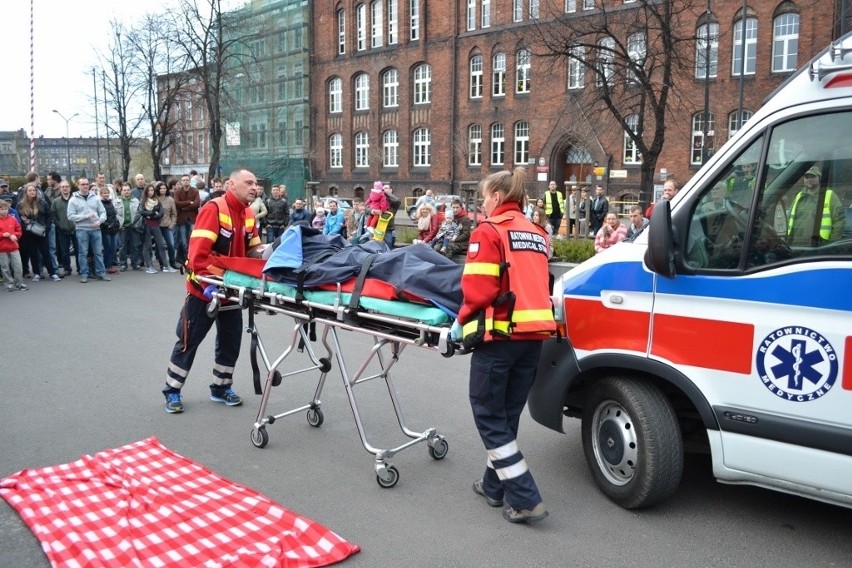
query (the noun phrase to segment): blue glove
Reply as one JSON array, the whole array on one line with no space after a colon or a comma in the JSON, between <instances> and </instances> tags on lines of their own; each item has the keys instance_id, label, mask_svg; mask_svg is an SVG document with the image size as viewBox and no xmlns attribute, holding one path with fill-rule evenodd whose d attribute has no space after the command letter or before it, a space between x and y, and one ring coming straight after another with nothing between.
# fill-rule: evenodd
<instances>
[{"instance_id":1,"label":"blue glove","mask_svg":"<svg viewBox=\"0 0 852 568\"><path fill-rule=\"evenodd\" d=\"M204 289L203 294L205 297L212 300L212 299L218 288L215 284L210 284Z\"/></svg>"},{"instance_id":2,"label":"blue glove","mask_svg":"<svg viewBox=\"0 0 852 568\"><path fill-rule=\"evenodd\" d=\"M460 341L462 338L462 327L458 320L454 320L454 321L450 330L450 339L454 341Z\"/></svg>"}]
</instances>

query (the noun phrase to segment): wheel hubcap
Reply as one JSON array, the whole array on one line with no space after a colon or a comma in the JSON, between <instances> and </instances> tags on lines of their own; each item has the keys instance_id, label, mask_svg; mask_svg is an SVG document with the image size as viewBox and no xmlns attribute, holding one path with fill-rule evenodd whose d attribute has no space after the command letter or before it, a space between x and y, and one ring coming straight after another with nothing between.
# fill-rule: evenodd
<instances>
[{"instance_id":1,"label":"wheel hubcap","mask_svg":"<svg viewBox=\"0 0 852 568\"><path fill-rule=\"evenodd\" d=\"M633 477L638 454L638 447L636 434L632 419L622 406L612 401L606 401L597 408L593 417L593 450L600 470L610 483L621 486L628 483Z\"/></svg>"}]
</instances>

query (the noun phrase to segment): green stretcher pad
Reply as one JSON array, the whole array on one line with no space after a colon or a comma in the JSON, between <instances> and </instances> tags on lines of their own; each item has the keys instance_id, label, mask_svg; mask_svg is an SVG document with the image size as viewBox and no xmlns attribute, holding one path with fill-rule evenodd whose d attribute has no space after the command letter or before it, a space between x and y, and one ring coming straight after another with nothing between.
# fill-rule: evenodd
<instances>
[{"instance_id":1,"label":"green stretcher pad","mask_svg":"<svg viewBox=\"0 0 852 568\"><path fill-rule=\"evenodd\" d=\"M417 321L429 325L442 325L450 322L450 317L444 312L437 308L409 302L382 299L365 296L361 296L359 303L360 308L368 311L390 316L399 317ZM263 286L265 290L291 298L296 298L296 288L282 283L271 281L263 281L252 276L228 270L224 273L223 283L229 287L240 287L253 290L258 290ZM333 291L313 290L305 290L304 299L313 302L333 306L338 299L344 304L348 304L351 298L351 293L338 293Z\"/></svg>"}]
</instances>

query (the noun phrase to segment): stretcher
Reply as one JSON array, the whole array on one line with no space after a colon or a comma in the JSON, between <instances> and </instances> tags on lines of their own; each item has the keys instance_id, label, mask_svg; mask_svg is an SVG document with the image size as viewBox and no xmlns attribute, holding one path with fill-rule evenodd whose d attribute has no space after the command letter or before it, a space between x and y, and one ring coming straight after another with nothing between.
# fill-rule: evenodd
<instances>
[{"instance_id":1,"label":"stretcher","mask_svg":"<svg viewBox=\"0 0 852 568\"><path fill-rule=\"evenodd\" d=\"M214 318L218 310L245 309L248 315L247 331L252 337L252 362L255 378L255 391L262 397L251 435L253 446L264 448L270 439L266 428L285 417L305 411L308 424L313 427L320 427L324 420L320 399L328 373L332 367L332 355L338 365L359 436L365 449L375 456L376 482L385 489L395 486L399 479L399 470L388 461L399 452L422 442L426 442L431 459L440 460L448 454L448 443L434 426L418 432L407 427L390 371L408 345L434 350L447 357L464 351L449 336L451 318L440 309L414 303L386 300L344 293L338 284L337 291L317 290L300 290L284 284L228 270L222 276L197 276L198 280L206 285L211 301L207 314ZM377 448L368 441L355 393L355 386L377 379L384 380L400 429L410 440L394 448ZM320 374L313 396L307 403L277 414L266 414L272 389L282 383L283 379L318 370ZM281 354L272 359L254 320L257 313L280 314L294 319L288 345ZM373 338L373 345L357 365L347 365L339 337L341 331L365 334ZM312 363L307 367L281 373L279 366L295 352L304 352ZM267 372L262 385L256 357L259 353ZM312 344L317 338L322 349L319 354ZM380 372L369 374L368 368L375 369L376 361ZM318 339L315 332L318 327L320 331Z\"/></svg>"}]
</instances>

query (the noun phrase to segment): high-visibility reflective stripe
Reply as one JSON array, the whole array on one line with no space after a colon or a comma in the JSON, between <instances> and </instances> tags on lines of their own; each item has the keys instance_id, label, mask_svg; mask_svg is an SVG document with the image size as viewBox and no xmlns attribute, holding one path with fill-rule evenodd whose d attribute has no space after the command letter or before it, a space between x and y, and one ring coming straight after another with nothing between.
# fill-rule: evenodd
<instances>
[{"instance_id":1,"label":"high-visibility reflective stripe","mask_svg":"<svg viewBox=\"0 0 852 568\"><path fill-rule=\"evenodd\" d=\"M168 370L174 374L184 378L188 376L188 371L185 370L178 367L171 363L170 363L168 367Z\"/></svg>"},{"instance_id":2,"label":"high-visibility reflective stripe","mask_svg":"<svg viewBox=\"0 0 852 568\"><path fill-rule=\"evenodd\" d=\"M488 458L486 464L487 468L494 470L495 469L492 462L490 458Z\"/></svg>"},{"instance_id":3,"label":"high-visibility reflective stripe","mask_svg":"<svg viewBox=\"0 0 852 568\"><path fill-rule=\"evenodd\" d=\"M498 277L500 270L500 265L493 263L485 263L469 262L464 265L463 275L482 275Z\"/></svg>"},{"instance_id":4,"label":"high-visibility reflective stripe","mask_svg":"<svg viewBox=\"0 0 852 568\"><path fill-rule=\"evenodd\" d=\"M250 231L250 230L254 228L255 224L255 219L253 218L246 218L245 221L245 225L246 229Z\"/></svg>"},{"instance_id":5,"label":"high-visibility reflective stripe","mask_svg":"<svg viewBox=\"0 0 852 568\"><path fill-rule=\"evenodd\" d=\"M166 380L166 384L171 387L173 388L180 389L184 386L182 382L176 380L169 376L167 376Z\"/></svg>"},{"instance_id":6,"label":"high-visibility reflective stripe","mask_svg":"<svg viewBox=\"0 0 852 568\"><path fill-rule=\"evenodd\" d=\"M215 371L233 374L233 373L235 369L233 366L225 366L218 364L214 364L213 369Z\"/></svg>"},{"instance_id":7,"label":"high-visibility reflective stripe","mask_svg":"<svg viewBox=\"0 0 852 568\"><path fill-rule=\"evenodd\" d=\"M487 450L487 453L490 460L495 461L505 459L518 453L519 449L516 441L513 441L497 448Z\"/></svg>"},{"instance_id":8,"label":"high-visibility reflective stripe","mask_svg":"<svg viewBox=\"0 0 852 568\"><path fill-rule=\"evenodd\" d=\"M537 309L515 310L513 313L512 318L514 322L519 323L534 321L548 321L553 319L553 310L548 308L549 309Z\"/></svg>"},{"instance_id":9,"label":"high-visibility reflective stripe","mask_svg":"<svg viewBox=\"0 0 852 568\"><path fill-rule=\"evenodd\" d=\"M528 467L524 459L521 459L520 461L507 467L501 468L495 470L499 479L502 480L512 479L522 475L528 471Z\"/></svg>"},{"instance_id":10,"label":"high-visibility reflective stripe","mask_svg":"<svg viewBox=\"0 0 852 568\"><path fill-rule=\"evenodd\" d=\"M213 380L213 384L219 386L229 386L233 383L233 379L231 377L225 378L221 378L214 375Z\"/></svg>"},{"instance_id":11,"label":"high-visibility reflective stripe","mask_svg":"<svg viewBox=\"0 0 852 568\"><path fill-rule=\"evenodd\" d=\"M229 230L232 226L232 222L231 218L228 214L220 212L218 216L218 217L220 224L225 225Z\"/></svg>"},{"instance_id":12,"label":"high-visibility reflective stripe","mask_svg":"<svg viewBox=\"0 0 852 568\"><path fill-rule=\"evenodd\" d=\"M206 238L210 240L215 242L218 236L216 232L202 229L194 229L191 234L189 238Z\"/></svg>"},{"instance_id":13,"label":"high-visibility reflective stripe","mask_svg":"<svg viewBox=\"0 0 852 568\"><path fill-rule=\"evenodd\" d=\"M252 248L252 247L256 246L262 242L260 238L258 237L254 237L249 241L248 246L248 248Z\"/></svg>"}]
</instances>

